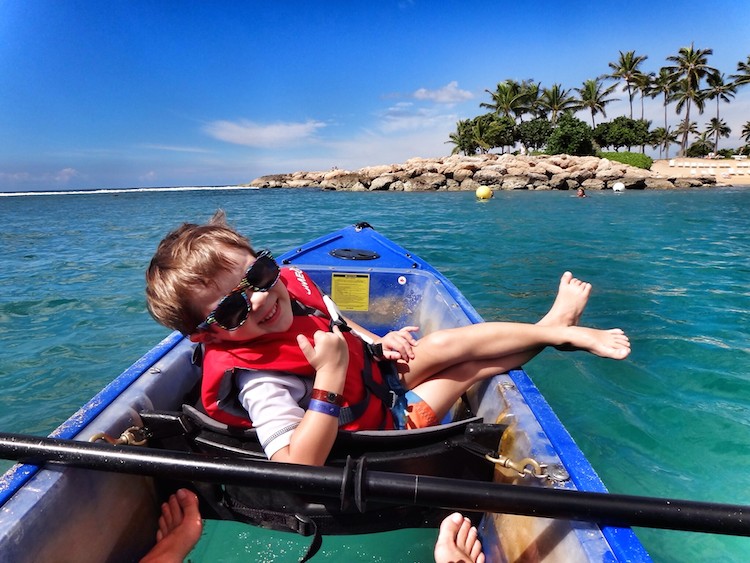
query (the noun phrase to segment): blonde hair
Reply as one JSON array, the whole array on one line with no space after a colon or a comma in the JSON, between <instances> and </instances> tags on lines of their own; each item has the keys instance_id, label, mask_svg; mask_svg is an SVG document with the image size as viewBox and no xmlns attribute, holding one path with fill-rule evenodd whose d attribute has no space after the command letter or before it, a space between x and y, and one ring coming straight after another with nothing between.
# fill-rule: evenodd
<instances>
[{"instance_id":1,"label":"blonde hair","mask_svg":"<svg viewBox=\"0 0 750 563\"><path fill-rule=\"evenodd\" d=\"M235 249L249 252L252 256L256 255L248 239L228 226L224 212L219 209L207 224L201 225L186 223L168 234L159 244L146 273L146 295L149 312L157 322L186 334L191 334L204 319L192 300L195 289L209 286L218 272L229 270L236 265L226 255L226 250Z\"/></svg>"}]
</instances>

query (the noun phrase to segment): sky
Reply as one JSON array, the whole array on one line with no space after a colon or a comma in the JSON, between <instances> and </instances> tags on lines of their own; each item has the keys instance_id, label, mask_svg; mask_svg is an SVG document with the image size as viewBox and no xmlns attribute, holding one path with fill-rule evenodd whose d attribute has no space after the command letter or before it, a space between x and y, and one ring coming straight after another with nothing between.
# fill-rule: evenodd
<instances>
[{"instance_id":1,"label":"sky","mask_svg":"<svg viewBox=\"0 0 750 563\"><path fill-rule=\"evenodd\" d=\"M453 146L447 142L458 121L480 115L499 81L532 79L546 86L580 87L583 81L608 73L622 50L648 56L641 69L655 72L684 46L713 50L708 63L730 76L750 54L750 3L745 0L555 1L436 1L406 0L305 2L101 0L0 0L0 192L170 186L236 185L264 175L306 170L350 169L450 154ZM732 129L731 139L722 139L720 147L739 147L742 125L750 120L750 86L739 90L733 102L721 106L721 116ZM626 95L618 90L619 101L606 106L607 119L628 114ZM661 102L647 100L645 118L663 123ZM696 120L700 129L716 114L713 100ZM679 120L670 107L670 126Z\"/></svg>"}]
</instances>

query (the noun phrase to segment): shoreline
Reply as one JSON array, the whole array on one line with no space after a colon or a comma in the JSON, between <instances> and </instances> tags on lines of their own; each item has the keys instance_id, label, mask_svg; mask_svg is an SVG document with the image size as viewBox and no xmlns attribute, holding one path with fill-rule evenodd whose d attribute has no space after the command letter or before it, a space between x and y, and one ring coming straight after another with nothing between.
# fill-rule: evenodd
<instances>
[{"instance_id":1,"label":"shoreline","mask_svg":"<svg viewBox=\"0 0 750 563\"><path fill-rule=\"evenodd\" d=\"M692 178L704 176L713 177L717 186L750 186L750 160L744 159L716 159L677 157L670 159L655 160L650 170L662 177L681 178Z\"/></svg>"},{"instance_id":2,"label":"shoreline","mask_svg":"<svg viewBox=\"0 0 750 563\"><path fill-rule=\"evenodd\" d=\"M412 158L401 164L370 166L354 170L332 169L328 171L303 171L262 176L245 185L260 188L287 188L310 187L332 190L357 191L475 191L483 185L493 190L608 190L620 183L625 190L712 187L719 185L750 184L750 163L740 165L742 172L734 160L676 159L655 161L650 171L596 156L544 155L534 156L490 153L470 156L455 155L435 158ZM699 165L698 161L713 163L714 169Z\"/></svg>"}]
</instances>

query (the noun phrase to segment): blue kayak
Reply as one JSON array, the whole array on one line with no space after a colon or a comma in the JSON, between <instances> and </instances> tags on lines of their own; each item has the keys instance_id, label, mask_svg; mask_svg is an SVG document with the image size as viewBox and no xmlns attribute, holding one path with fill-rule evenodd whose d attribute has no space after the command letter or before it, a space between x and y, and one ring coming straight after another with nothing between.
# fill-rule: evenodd
<instances>
[{"instance_id":1,"label":"blue kayak","mask_svg":"<svg viewBox=\"0 0 750 563\"><path fill-rule=\"evenodd\" d=\"M153 545L164 480L145 471L141 474L120 473L116 468L102 471L61 464L42 466L18 464L5 474L0 484L0 552L3 560L18 562L56 561L62 553L67 561L135 561ZM276 259L282 265L294 265L305 271L332 298L347 317L379 334L409 325L420 326L420 336L441 329L484 322L472 306L449 280L423 260L363 223L347 227L290 250ZM470 389L444 422L447 429L466 426L467 420L502 429L490 455L484 455L488 481L522 487L606 493L601 480L523 369L498 374ZM174 332L110 383L53 432L51 438L87 442L105 437L120 437L130 429L147 426L154 412L182 413L186 399L200 382L200 364L194 361L196 345ZM532 510L521 508L505 513L482 509L479 529L488 561L651 561L649 556L630 527L607 527L581 518L540 517ZM375 432L363 433L364 443L403 443L409 463L398 471L420 474L427 465L427 475L444 475L447 457L422 458L417 446L402 435L389 437ZM383 518L370 529L366 516L355 533L383 530ZM266 472L273 472L276 464L265 461Z\"/></svg>"}]
</instances>

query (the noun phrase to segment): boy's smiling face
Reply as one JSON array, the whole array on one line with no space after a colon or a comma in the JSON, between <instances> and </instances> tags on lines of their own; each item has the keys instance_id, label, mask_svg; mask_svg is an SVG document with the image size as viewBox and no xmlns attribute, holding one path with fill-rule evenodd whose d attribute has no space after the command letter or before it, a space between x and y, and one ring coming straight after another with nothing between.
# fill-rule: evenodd
<instances>
[{"instance_id":1,"label":"boy's smiling face","mask_svg":"<svg viewBox=\"0 0 750 563\"><path fill-rule=\"evenodd\" d=\"M198 342L219 342L223 341L240 342L248 341L263 335L288 331L293 321L290 298L285 286L279 281L266 293L246 289L247 296L252 306L244 323L235 330L226 330L215 324L210 324L208 330L197 332L191 335L191 340ZM255 259L249 252L233 249L227 249L226 254L234 265L230 270L217 272L210 284L196 288L193 292L192 297L203 317L207 317L217 306L222 299L235 289Z\"/></svg>"}]
</instances>

